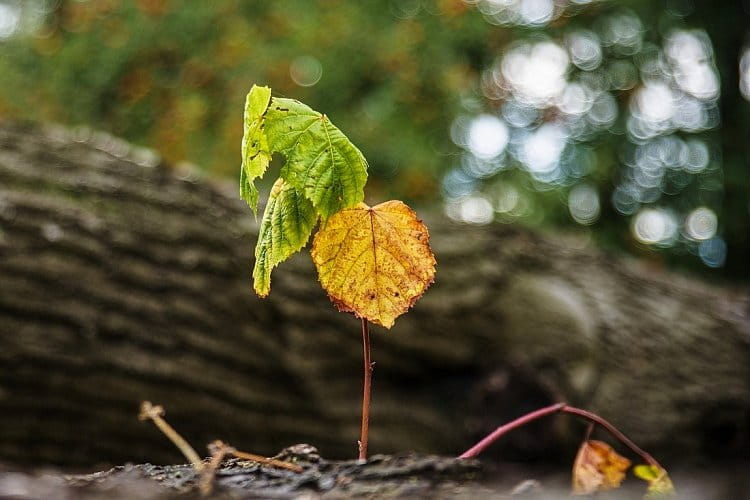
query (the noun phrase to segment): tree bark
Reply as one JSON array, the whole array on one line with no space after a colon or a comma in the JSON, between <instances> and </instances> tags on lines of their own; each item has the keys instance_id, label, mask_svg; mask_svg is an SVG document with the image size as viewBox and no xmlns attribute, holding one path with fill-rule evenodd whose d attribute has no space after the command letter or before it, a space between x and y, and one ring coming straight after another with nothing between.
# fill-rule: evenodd
<instances>
[{"instance_id":1,"label":"tree bark","mask_svg":"<svg viewBox=\"0 0 750 500\"><path fill-rule=\"evenodd\" d=\"M131 461L175 462L180 456L150 427L136 421L139 402L145 398L166 407L168 421L197 446L219 437L249 451L268 454L297 441L313 442L328 457L355 457L357 450L361 353L358 319L335 311L318 284L306 251L274 270L270 299L255 298L250 277L257 224L231 186L199 179L193 171L161 165L153 154L103 134L7 123L0 128L0 461L77 465ZM452 224L430 211L425 213L438 263L437 281L421 301L390 330L372 329L374 371L370 445L373 452L413 451L458 454L485 432L511 418L559 399L598 412L651 452L686 457L697 453L746 454L750 440L750 301L747 291L722 288L606 256L586 242L561 236L540 236L505 224L479 227ZM583 427L559 415L497 446L506 458L545 456L581 438Z\"/></svg>"}]
</instances>

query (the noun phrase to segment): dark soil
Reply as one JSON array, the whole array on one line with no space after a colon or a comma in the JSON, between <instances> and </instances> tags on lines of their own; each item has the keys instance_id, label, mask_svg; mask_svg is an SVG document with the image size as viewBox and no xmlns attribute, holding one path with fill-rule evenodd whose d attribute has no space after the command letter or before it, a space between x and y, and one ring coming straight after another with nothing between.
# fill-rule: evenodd
<instances>
[{"instance_id":1,"label":"dark soil","mask_svg":"<svg viewBox=\"0 0 750 500\"><path fill-rule=\"evenodd\" d=\"M355 461L328 461L320 457L313 446L297 445L284 450L277 458L298 464L304 469L301 473L234 459L226 460L216 472L210 498L243 499L268 498L278 499L307 498L360 498L364 497L395 498L475 498L488 497L494 493L491 489L481 486L481 467L477 461L431 456L374 456L365 462ZM162 466L144 464L119 466L104 472L86 475L64 475L57 473L42 473L0 472L0 498L27 499L140 499L151 500L201 498L199 489L200 475L189 465Z\"/></svg>"},{"instance_id":2,"label":"dark soil","mask_svg":"<svg viewBox=\"0 0 750 500\"><path fill-rule=\"evenodd\" d=\"M556 468L551 469L537 465L483 465L478 461L426 455L375 455L366 461L331 461L321 458L315 448L309 445L295 445L282 451L276 458L302 466L302 473L235 459L226 460L215 472L209 495L203 496L200 490L201 476L189 465L125 465L92 474L65 474L58 471L23 472L0 466L0 499L17 500L106 500L135 499L149 500L188 499L308 499L379 498L428 499L553 499L570 497L568 470ZM715 500L744 497L750 487L743 472L748 464L735 464L727 467L714 467L713 472L700 468L670 471L681 499ZM641 499L645 491L645 484L631 477L618 490L596 495L597 499Z\"/></svg>"}]
</instances>

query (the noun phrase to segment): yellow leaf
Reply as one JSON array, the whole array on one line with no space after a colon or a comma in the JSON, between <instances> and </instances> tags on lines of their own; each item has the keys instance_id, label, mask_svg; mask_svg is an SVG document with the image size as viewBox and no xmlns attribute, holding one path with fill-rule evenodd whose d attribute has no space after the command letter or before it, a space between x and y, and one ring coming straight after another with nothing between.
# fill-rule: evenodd
<instances>
[{"instance_id":1,"label":"yellow leaf","mask_svg":"<svg viewBox=\"0 0 750 500\"><path fill-rule=\"evenodd\" d=\"M614 451L612 447L602 441L588 440L583 443L578 452L573 468L573 494L586 494L618 488L625 477L625 472L629 467L631 462Z\"/></svg>"},{"instance_id":2,"label":"yellow leaf","mask_svg":"<svg viewBox=\"0 0 750 500\"><path fill-rule=\"evenodd\" d=\"M636 476L648 482L649 484L646 498L654 498L675 496L676 494L672 483L666 471L661 467L654 465L644 465L635 466L633 471Z\"/></svg>"},{"instance_id":3,"label":"yellow leaf","mask_svg":"<svg viewBox=\"0 0 750 500\"><path fill-rule=\"evenodd\" d=\"M408 310L421 296L434 279L435 271L435 259L429 246L429 236L427 228L411 209L401 201L388 201L373 207L362 203L334 214L316 234L311 252L318 271L320 282L337 308L388 328L392 326L396 318Z\"/></svg>"}]
</instances>

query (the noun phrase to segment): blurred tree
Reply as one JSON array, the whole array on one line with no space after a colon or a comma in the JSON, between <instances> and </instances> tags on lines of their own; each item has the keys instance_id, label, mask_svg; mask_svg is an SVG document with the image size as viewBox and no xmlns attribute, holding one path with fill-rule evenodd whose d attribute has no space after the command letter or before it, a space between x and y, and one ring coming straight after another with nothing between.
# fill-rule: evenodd
<instances>
[{"instance_id":1,"label":"blurred tree","mask_svg":"<svg viewBox=\"0 0 750 500\"><path fill-rule=\"evenodd\" d=\"M518 30L513 42L482 72L478 90L466 96L463 113L453 122L452 139L466 150L443 180L450 216L470 222L483 222L496 217L539 225L578 223L602 243L625 247L657 261L664 259L694 266L697 259L710 268L725 268L732 277L747 277L748 176L732 174L746 171L746 163L735 153L748 142L729 139L738 132L726 133L749 108L739 92L738 63L748 14L739 2L730 11L690 0L601 2L581 0L571 2L470 0L489 22Z\"/></svg>"},{"instance_id":2,"label":"blurred tree","mask_svg":"<svg viewBox=\"0 0 750 500\"><path fill-rule=\"evenodd\" d=\"M574 227L608 246L621 247L657 261L666 260L699 269L719 268L732 279L749 277L747 143L741 124L749 109L739 89L738 63L748 17L743 1L719 8L706 0L564 0L391 0L387 2L352 2L329 0L271 2L156 0L0 0L0 115L97 127L155 149L169 162L194 161L214 175L237 175L243 98L253 81L271 85L278 94L299 98L330 115L370 159L372 180L368 185L378 199L396 195L411 202L437 200L442 191L446 211L452 218L480 224L495 219L533 225Z\"/></svg>"}]
</instances>

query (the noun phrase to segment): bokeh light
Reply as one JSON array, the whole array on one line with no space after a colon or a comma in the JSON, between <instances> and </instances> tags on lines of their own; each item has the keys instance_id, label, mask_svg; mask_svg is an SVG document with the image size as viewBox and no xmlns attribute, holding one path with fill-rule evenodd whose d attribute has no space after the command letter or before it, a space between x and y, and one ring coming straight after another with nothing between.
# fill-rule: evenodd
<instances>
[{"instance_id":1,"label":"bokeh light","mask_svg":"<svg viewBox=\"0 0 750 500\"><path fill-rule=\"evenodd\" d=\"M466 145L473 155L480 159L489 160L498 157L504 150L507 145L509 138L508 129L504 122L493 115L484 114L473 119L469 125Z\"/></svg>"},{"instance_id":2,"label":"bokeh light","mask_svg":"<svg viewBox=\"0 0 750 500\"><path fill-rule=\"evenodd\" d=\"M500 67L496 69L497 74L496 83L501 87L512 92L517 100L525 104L537 107L543 107L551 103L553 99L560 95L566 86L566 76L569 60L566 52L559 44L549 41L543 41L534 43L522 43L508 51L500 63Z\"/></svg>"},{"instance_id":3,"label":"bokeh light","mask_svg":"<svg viewBox=\"0 0 750 500\"><path fill-rule=\"evenodd\" d=\"M643 26L639 17L630 11L624 10L605 17L599 21L598 26L603 45L610 47L612 51L620 55L631 55L637 53L640 49L642 44Z\"/></svg>"},{"instance_id":4,"label":"bokeh light","mask_svg":"<svg viewBox=\"0 0 750 500\"><path fill-rule=\"evenodd\" d=\"M20 8L18 5L11 3L0 3L0 40L12 36L16 31L20 21Z\"/></svg>"},{"instance_id":5,"label":"bokeh light","mask_svg":"<svg viewBox=\"0 0 750 500\"><path fill-rule=\"evenodd\" d=\"M486 197L476 195L474 196L469 196L450 202L446 205L446 213L451 219L466 223L477 224L487 224L493 220L493 208L490 202Z\"/></svg>"},{"instance_id":6,"label":"bokeh light","mask_svg":"<svg viewBox=\"0 0 750 500\"><path fill-rule=\"evenodd\" d=\"M499 25L520 25L532 27L543 27L561 15L563 11L559 3L554 0L463 0L468 4L476 5L480 12L482 12L489 23Z\"/></svg>"},{"instance_id":7,"label":"bokeh light","mask_svg":"<svg viewBox=\"0 0 750 500\"><path fill-rule=\"evenodd\" d=\"M510 215L514 214L521 203L521 195L517 189L513 185L502 183L496 185L494 190L495 209L499 214Z\"/></svg>"},{"instance_id":8,"label":"bokeh light","mask_svg":"<svg viewBox=\"0 0 750 500\"><path fill-rule=\"evenodd\" d=\"M570 33L565 37L565 43L569 51L571 62L580 69L589 71L595 69L601 64L603 55L600 41L595 32L588 30L578 30Z\"/></svg>"},{"instance_id":9,"label":"bokeh light","mask_svg":"<svg viewBox=\"0 0 750 500\"><path fill-rule=\"evenodd\" d=\"M719 94L719 78L712 61L713 54L710 42L705 32L698 30L688 31L676 30L666 38L664 51L672 68L675 82L681 90L701 100L715 100Z\"/></svg>"},{"instance_id":10,"label":"bokeh light","mask_svg":"<svg viewBox=\"0 0 750 500\"><path fill-rule=\"evenodd\" d=\"M534 178L541 180L552 180L555 176L555 172L559 166L559 161L566 144L567 134L565 130L561 125L553 123L546 123L526 136L518 155L521 161Z\"/></svg>"},{"instance_id":11,"label":"bokeh light","mask_svg":"<svg viewBox=\"0 0 750 500\"><path fill-rule=\"evenodd\" d=\"M309 87L319 83L323 73L323 68L319 60L311 56L301 56L294 59L290 66L290 75L293 81L298 85L304 87Z\"/></svg>"},{"instance_id":12,"label":"bokeh light","mask_svg":"<svg viewBox=\"0 0 750 500\"><path fill-rule=\"evenodd\" d=\"M716 234L717 228L717 216L711 209L704 207L699 207L692 211L688 216L685 223L686 232L689 238L700 241L711 239Z\"/></svg>"},{"instance_id":13,"label":"bokeh light","mask_svg":"<svg viewBox=\"0 0 750 500\"><path fill-rule=\"evenodd\" d=\"M740 90L745 99L750 100L750 49L745 49L740 59L739 67L740 83L739 81Z\"/></svg>"},{"instance_id":14,"label":"bokeh light","mask_svg":"<svg viewBox=\"0 0 750 500\"><path fill-rule=\"evenodd\" d=\"M676 217L673 212L660 208L648 208L640 211L633 220L632 227L633 236L642 243L660 246L668 246L672 244L677 236L678 228Z\"/></svg>"},{"instance_id":15,"label":"bokeh light","mask_svg":"<svg viewBox=\"0 0 750 500\"><path fill-rule=\"evenodd\" d=\"M713 238L702 242L699 246L699 255L703 262L709 267L716 268L723 266L726 259L727 248L724 240L720 238Z\"/></svg>"},{"instance_id":16,"label":"bokeh light","mask_svg":"<svg viewBox=\"0 0 750 500\"><path fill-rule=\"evenodd\" d=\"M599 218L600 212L600 205L599 196L595 188L588 184L581 184L572 188L568 196L568 205L570 213L574 220L580 224L585 225L593 224Z\"/></svg>"}]
</instances>

